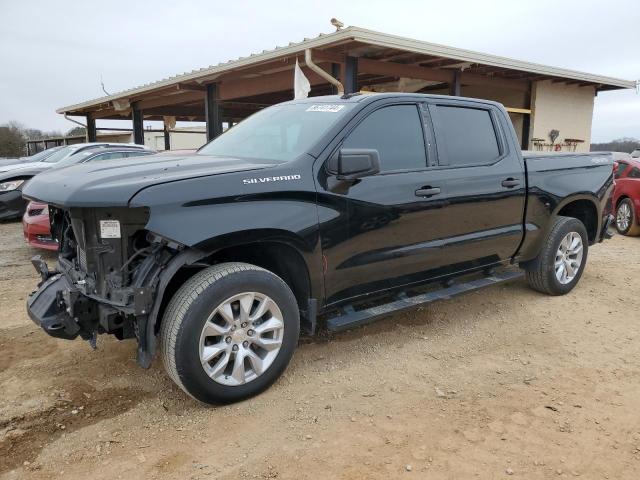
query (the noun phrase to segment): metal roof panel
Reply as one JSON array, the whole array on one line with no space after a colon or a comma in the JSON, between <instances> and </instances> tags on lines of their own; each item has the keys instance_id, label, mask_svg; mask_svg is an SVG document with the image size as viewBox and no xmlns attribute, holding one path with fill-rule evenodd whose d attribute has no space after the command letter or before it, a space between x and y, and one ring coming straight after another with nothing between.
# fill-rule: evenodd
<instances>
[{"instance_id":1,"label":"metal roof panel","mask_svg":"<svg viewBox=\"0 0 640 480\"><path fill-rule=\"evenodd\" d=\"M56 110L57 113L69 113L97 106L117 100L171 86L183 82L201 80L237 69L291 55L302 53L305 49L326 47L350 40L381 47L453 59L468 62L516 70L536 74L600 84L620 88L636 88L637 81L625 80L539 64L468 50L402 37L352 26L329 34L320 34L314 38L290 43L284 47L279 47L220 63L163 79L159 81L148 83L110 95L63 107Z\"/></svg>"}]
</instances>

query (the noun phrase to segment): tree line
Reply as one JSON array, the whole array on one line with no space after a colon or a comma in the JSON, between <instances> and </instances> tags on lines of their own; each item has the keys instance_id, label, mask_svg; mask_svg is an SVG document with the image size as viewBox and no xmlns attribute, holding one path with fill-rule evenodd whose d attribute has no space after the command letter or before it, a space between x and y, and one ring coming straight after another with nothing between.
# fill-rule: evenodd
<instances>
[{"instance_id":1,"label":"tree line","mask_svg":"<svg viewBox=\"0 0 640 480\"><path fill-rule=\"evenodd\" d=\"M27 153L26 146L27 141L36 140L66 136L81 135L85 135L85 129L81 127L75 127L71 129L64 134L60 131L56 130L50 131L44 131L37 129L27 128L17 122L12 121L0 126L0 158L11 158L24 156Z\"/></svg>"},{"instance_id":2,"label":"tree line","mask_svg":"<svg viewBox=\"0 0 640 480\"><path fill-rule=\"evenodd\" d=\"M640 140L635 138L625 137L618 139L605 143L592 143L590 147L590 151L606 151L623 152L630 153L635 150L640 148Z\"/></svg>"}]
</instances>

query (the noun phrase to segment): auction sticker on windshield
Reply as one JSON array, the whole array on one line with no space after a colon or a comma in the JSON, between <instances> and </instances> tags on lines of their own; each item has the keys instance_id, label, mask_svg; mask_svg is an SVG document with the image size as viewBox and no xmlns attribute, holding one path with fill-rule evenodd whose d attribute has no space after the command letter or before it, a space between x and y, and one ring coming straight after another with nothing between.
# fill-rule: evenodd
<instances>
[{"instance_id":1,"label":"auction sticker on windshield","mask_svg":"<svg viewBox=\"0 0 640 480\"><path fill-rule=\"evenodd\" d=\"M100 237L104 239L107 238L121 238L120 226L120 222L117 220L100 220Z\"/></svg>"},{"instance_id":2,"label":"auction sticker on windshield","mask_svg":"<svg viewBox=\"0 0 640 480\"><path fill-rule=\"evenodd\" d=\"M340 111L340 110L344 108L344 105L322 104L320 105L313 105L306 109L306 111L321 112L335 113Z\"/></svg>"}]
</instances>

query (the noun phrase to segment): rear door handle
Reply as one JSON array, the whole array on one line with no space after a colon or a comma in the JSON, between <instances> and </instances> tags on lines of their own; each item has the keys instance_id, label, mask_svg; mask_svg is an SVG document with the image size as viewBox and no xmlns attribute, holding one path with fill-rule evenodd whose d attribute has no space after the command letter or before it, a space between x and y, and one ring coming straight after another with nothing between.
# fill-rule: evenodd
<instances>
[{"instance_id":1,"label":"rear door handle","mask_svg":"<svg viewBox=\"0 0 640 480\"><path fill-rule=\"evenodd\" d=\"M520 185L520 181L513 178L507 178L501 182L502 186L508 188L512 188L517 186Z\"/></svg>"},{"instance_id":2,"label":"rear door handle","mask_svg":"<svg viewBox=\"0 0 640 480\"><path fill-rule=\"evenodd\" d=\"M425 186L425 187L416 190L415 193L416 196L427 197L433 196L438 194L441 192L440 188L436 187Z\"/></svg>"}]
</instances>

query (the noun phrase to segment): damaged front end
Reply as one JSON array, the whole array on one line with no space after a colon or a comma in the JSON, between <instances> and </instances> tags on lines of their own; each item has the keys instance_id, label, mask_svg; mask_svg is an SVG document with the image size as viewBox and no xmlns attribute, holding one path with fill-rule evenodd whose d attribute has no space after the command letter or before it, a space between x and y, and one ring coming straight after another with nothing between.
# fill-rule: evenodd
<instances>
[{"instance_id":1,"label":"damaged front end","mask_svg":"<svg viewBox=\"0 0 640 480\"><path fill-rule=\"evenodd\" d=\"M150 339L148 324L151 313L157 314L156 293L161 274L170 260L180 253L182 246L145 230L149 215L148 208L80 208L66 210L50 207L51 232L60 244L57 269L52 272L39 256L31 260L42 279L37 290L30 295L27 302L28 315L49 334L57 338L74 339L79 336L95 346L97 335L104 333L113 334L119 339L136 338L138 342L138 362L146 367L151 363L154 345L148 345Z\"/></svg>"}]
</instances>

